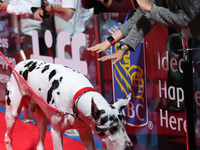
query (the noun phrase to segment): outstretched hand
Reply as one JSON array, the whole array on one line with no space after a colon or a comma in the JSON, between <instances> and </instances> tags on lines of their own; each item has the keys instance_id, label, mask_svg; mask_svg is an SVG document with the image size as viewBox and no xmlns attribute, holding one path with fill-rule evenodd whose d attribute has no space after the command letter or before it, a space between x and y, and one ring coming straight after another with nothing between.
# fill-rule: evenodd
<instances>
[{"instance_id":1,"label":"outstretched hand","mask_svg":"<svg viewBox=\"0 0 200 150\"><path fill-rule=\"evenodd\" d=\"M89 48L87 50L95 52L93 51L96 51L98 53L106 51L110 46L110 45L107 41L103 41L105 42L97 44L96 45ZM106 44L106 42L107 42L107 43Z\"/></svg>"},{"instance_id":2,"label":"outstretched hand","mask_svg":"<svg viewBox=\"0 0 200 150\"><path fill-rule=\"evenodd\" d=\"M110 55L104 56L98 59L98 61L114 60L113 62L113 66L114 65L119 62L122 58L125 52L121 49L118 49L118 51ZM102 43L96 44L96 45L87 49L89 51L95 52L98 53L106 51L111 45L109 41L108 43L108 40L106 40Z\"/></svg>"},{"instance_id":3,"label":"outstretched hand","mask_svg":"<svg viewBox=\"0 0 200 150\"><path fill-rule=\"evenodd\" d=\"M152 7L152 6L148 0L136 0L138 4L139 5L141 10L148 12L150 12Z\"/></svg>"},{"instance_id":4,"label":"outstretched hand","mask_svg":"<svg viewBox=\"0 0 200 150\"><path fill-rule=\"evenodd\" d=\"M40 8L38 8L34 13L33 15L35 20L41 21L41 19L42 21L41 16L45 15L43 13L45 12Z\"/></svg>"},{"instance_id":5,"label":"outstretched hand","mask_svg":"<svg viewBox=\"0 0 200 150\"><path fill-rule=\"evenodd\" d=\"M122 58L125 52L122 50L118 50L118 51L110 55L104 56L98 59L98 61L114 60L112 64L114 65L119 62Z\"/></svg>"}]
</instances>

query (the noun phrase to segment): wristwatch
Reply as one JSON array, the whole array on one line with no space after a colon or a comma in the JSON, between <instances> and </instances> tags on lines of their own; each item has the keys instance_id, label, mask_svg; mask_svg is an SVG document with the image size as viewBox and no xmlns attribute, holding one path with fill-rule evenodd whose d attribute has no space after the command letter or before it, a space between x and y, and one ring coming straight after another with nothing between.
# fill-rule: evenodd
<instances>
[{"instance_id":1,"label":"wristwatch","mask_svg":"<svg viewBox=\"0 0 200 150\"><path fill-rule=\"evenodd\" d=\"M124 45L125 44L122 44L118 47L121 49L125 52L128 50Z\"/></svg>"},{"instance_id":2,"label":"wristwatch","mask_svg":"<svg viewBox=\"0 0 200 150\"><path fill-rule=\"evenodd\" d=\"M115 41L113 37L111 36L110 35L107 39L111 44L112 45L116 44L115 43Z\"/></svg>"}]
</instances>

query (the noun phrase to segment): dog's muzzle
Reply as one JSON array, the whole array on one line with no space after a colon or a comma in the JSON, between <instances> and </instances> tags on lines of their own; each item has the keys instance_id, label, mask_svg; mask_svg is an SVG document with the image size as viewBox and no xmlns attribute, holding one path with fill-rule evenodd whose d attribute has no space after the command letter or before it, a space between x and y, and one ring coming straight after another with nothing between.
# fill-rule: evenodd
<instances>
[{"instance_id":1,"label":"dog's muzzle","mask_svg":"<svg viewBox=\"0 0 200 150\"><path fill-rule=\"evenodd\" d=\"M128 146L124 149L127 150L134 150L134 147L132 146Z\"/></svg>"}]
</instances>

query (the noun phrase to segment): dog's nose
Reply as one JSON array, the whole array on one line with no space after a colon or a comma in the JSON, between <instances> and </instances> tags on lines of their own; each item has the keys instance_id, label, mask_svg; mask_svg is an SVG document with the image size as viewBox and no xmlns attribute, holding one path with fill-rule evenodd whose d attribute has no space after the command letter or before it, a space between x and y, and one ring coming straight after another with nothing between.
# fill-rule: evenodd
<instances>
[{"instance_id":1,"label":"dog's nose","mask_svg":"<svg viewBox=\"0 0 200 150\"><path fill-rule=\"evenodd\" d=\"M134 147L132 146L128 146L124 149L127 150L134 150Z\"/></svg>"}]
</instances>

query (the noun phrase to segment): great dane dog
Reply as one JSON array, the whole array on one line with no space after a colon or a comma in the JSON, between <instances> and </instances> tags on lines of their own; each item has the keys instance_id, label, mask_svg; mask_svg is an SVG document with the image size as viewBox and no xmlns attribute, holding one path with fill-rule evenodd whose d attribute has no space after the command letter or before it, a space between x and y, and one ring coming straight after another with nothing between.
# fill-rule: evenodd
<instances>
[{"instance_id":1,"label":"great dane dog","mask_svg":"<svg viewBox=\"0 0 200 150\"><path fill-rule=\"evenodd\" d=\"M39 141L36 149L43 150L44 148L44 140L47 124L47 117L50 121L51 125L51 133L53 141L53 146L55 150L63 150L62 139L64 131L68 129L78 129L81 140L86 150L94 150L95 148L91 129L102 139L104 139L106 145L109 150L134 150L132 143L127 135L125 128L126 121L124 119L121 111L128 103L131 98L131 94L130 94L111 105L109 104L101 94L94 90L88 79L82 74L72 69L62 65L46 63L42 61L29 59L21 62L15 66L16 72L12 72L10 80L7 85L6 90L6 112L5 117L7 128L5 135L5 142L7 150L12 150L12 135L14 126L23 106L29 106L31 111L34 113L39 131ZM51 109L55 107L57 111ZM21 81L22 79L26 82L25 83ZM34 91L34 93L30 91Z\"/></svg>"}]
</instances>

